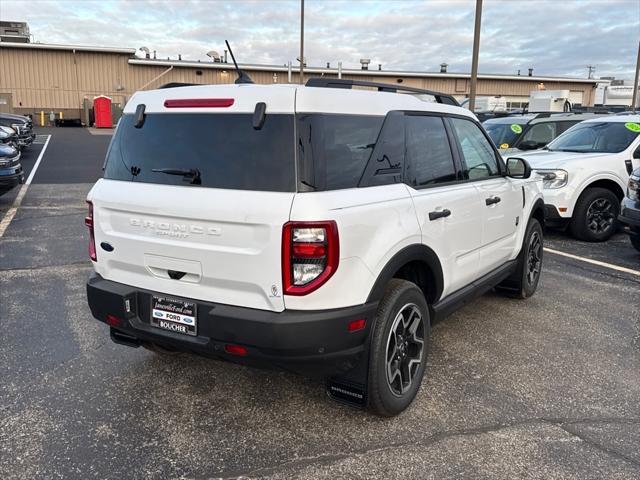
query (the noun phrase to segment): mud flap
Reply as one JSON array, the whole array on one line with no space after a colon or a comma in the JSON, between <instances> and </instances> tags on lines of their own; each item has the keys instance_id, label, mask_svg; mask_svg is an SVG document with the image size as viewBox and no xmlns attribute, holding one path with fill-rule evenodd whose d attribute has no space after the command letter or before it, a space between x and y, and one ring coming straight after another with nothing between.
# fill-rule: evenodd
<instances>
[{"instance_id":1,"label":"mud flap","mask_svg":"<svg viewBox=\"0 0 640 480\"><path fill-rule=\"evenodd\" d=\"M367 389L370 353L370 346L368 341L367 347L354 367L345 373L328 378L326 382L326 389L327 395L333 400L357 408L366 408L368 404L368 398Z\"/></svg>"}]
</instances>

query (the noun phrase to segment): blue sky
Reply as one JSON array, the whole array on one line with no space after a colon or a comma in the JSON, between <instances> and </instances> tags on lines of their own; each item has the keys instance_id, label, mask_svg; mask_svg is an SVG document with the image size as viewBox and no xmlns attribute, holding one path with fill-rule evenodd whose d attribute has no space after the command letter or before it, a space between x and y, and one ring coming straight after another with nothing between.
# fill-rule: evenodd
<instances>
[{"instance_id":1,"label":"blue sky","mask_svg":"<svg viewBox=\"0 0 640 480\"><path fill-rule=\"evenodd\" d=\"M205 53L210 50L224 51L224 38L230 41L240 62L282 64L297 57L299 46L299 0L224 1L90 0L24 1L0 0L0 19L27 21L36 41L47 43L65 43L133 47L147 46L162 58L176 58L179 52L183 59L207 59ZM536 74L587 77L587 64L596 66L596 76L612 75L632 80L640 34L640 0L484 0L479 70L486 73L513 73L533 66ZM470 70L475 0L426 1L400 0L375 1L359 0L306 0L305 55L309 65L320 66L341 61L345 67L359 67L359 58L371 58L375 69L380 62L384 69L437 71L441 62L449 63L449 71L466 72Z\"/></svg>"}]
</instances>

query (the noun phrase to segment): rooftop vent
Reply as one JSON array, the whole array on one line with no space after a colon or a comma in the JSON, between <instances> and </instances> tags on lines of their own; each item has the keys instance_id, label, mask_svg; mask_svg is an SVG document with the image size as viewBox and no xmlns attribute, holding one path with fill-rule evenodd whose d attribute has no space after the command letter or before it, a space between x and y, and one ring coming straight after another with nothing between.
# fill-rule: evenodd
<instances>
[{"instance_id":1,"label":"rooftop vent","mask_svg":"<svg viewBox=\"0 0 640 480\"><path fill-rule=\"evenodd\" d=\"M219 53L216 51L212 50L208 52L205 54L211 58L213 62L220 63L221 61L221 57Z\"/></svg>"},{"instance_id":2,"label":"rooftop vent","mask_svg":"<svg viewBox=\"0 0 640 480\"><path fill-rule=\"evenodd\" d=\"M447 70L448 64L443 62L443 63L440 64L440 73L447 73Z\"/></svg>"},{"instance_id":3,"label":"rooftop vent","mask_svg":"<svg viewBox=\"0 0 640 480\"><path fill-rule=\"evenodd\" d=\"M4 42L25 43L30 43L30 34L28 25L26 22L0 21L0 41Z\"/></svg>"},{"instance_id":4,"label":"rooftop vent","mask_svg":"<svg viewBox=\"0 0 640 480\"><path fill-rule=\"evenodd\" d=\"M365 59L360 59L361 69L364 70L368 70L368 67L371 62L371 60L369 59L363 58Z\"/></svg>"},{"instance_id":5,"label":"rooftop vent","mask_svg":"<svg viewBox=\"0 0 640 480\"><path fill-rule=\"evenodd\" d=\"M531 76L529 77L533 76L533 68L529 68L528 71L528 76Z\"/></svg>"}]
</instances>

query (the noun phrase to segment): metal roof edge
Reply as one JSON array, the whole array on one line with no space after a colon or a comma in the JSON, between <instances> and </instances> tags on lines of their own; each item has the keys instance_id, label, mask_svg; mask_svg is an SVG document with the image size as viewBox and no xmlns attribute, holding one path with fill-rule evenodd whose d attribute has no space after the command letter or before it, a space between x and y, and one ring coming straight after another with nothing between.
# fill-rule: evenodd
<instances>
[{"instance_id":1,"label":"metal roof edge","mask_svg":"<svg viewBox=\"0 0 640 480\"><path fill-rule=\"evenodd\" d=\"M30 43L8 42L0 42L0 48L15 48L49 50L78 51L109 53L118 53L132 55L136 54L136 49L132 48L105 47L97 46L72 45L56 44Z\"/></svg>"},{"instance_id":2,"label":"metal roof edge","mask_svg":"<svg viewBox=\"0 0 640 480\"><path fill-rule=\"evenodd\" d=\"M347 69L343 68L342 75L382 76L436 78L470 78L470 73L448 73L404 71ZM188 68L197 68L223 70L234 70L233 63L204 62L181 60L169 60L133 58L128 60L128 64L137 65L170 66ZM505 75L495 74L478 74L479 79L511 80L520 81L572 83L586 83L593 84L606 82L598 79L591 79L564 77L532 76ZM280 65L239 64L240 68L247 71L258 71L287 72L289 67ZM305 67L304 74L338 74L338 68ZM298 73L299 69L292 66L292 73Z\"/></svg>"}]
</instances>

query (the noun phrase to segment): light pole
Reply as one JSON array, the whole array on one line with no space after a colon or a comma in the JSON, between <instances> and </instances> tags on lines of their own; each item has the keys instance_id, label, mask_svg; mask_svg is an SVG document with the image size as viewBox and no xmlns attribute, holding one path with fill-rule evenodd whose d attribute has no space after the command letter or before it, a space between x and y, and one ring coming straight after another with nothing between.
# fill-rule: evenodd
<instances>
[{"instance_id":1,"label":"light pole","mask_svg":"<svg viewBox=\"0 0 640 480\"><path fill-rule=\"evenodd\" d=\"M304 74L303 70L304 66L304 0L301 0L301 11L300 22L301 20L300 29L300 58L299 83L302 84L304 83Z\"/></svg>"},{"instance_id":2,"label":"light pole","mask_svg":"<svg viewBox=\"0 0 640 480\"><path fill-rule=\"evenodd\" d=\"M632 102L631 107L633 111L638 107L637 103L638 93L638 85L640 78L640 41L638 47L638 54L636 64L636 69L633 90Z\"/></svg>"},{"instance_id":3,"label":"light pole","mask_svg":"<svg viewBox=\"0 0 640 480\"><path fill-rule=\"evenodd\" d=\"M478 62L481 22L482 4L482 0L476 0L476 6L473 49L471 75L470 84L469 109L473 112L475 108Z\"/></svg>"}]
</instances>

